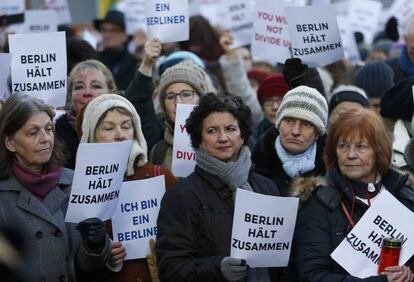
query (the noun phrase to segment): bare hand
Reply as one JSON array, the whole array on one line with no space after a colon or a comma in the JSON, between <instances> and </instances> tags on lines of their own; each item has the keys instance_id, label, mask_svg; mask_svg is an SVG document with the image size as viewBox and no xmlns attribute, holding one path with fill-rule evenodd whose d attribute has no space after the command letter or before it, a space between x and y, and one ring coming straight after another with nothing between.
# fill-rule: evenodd
<instances>
[{"instance_id":1,"label":"bare hand","mask_svg":"<svg viewBox=\"0 0 414 282\"><path fill-rule=\"evenodd\" d=\"M224 32L223 32L219 40L221 46L225 52L226 56L227 56L230 58L235 58L237 55L234 49L232 49L229 47L233 44L234 40L233 36L227 31L226 31Z\"/></svg>"},{"instance_id":2,"label":"bare hand","mask_svg":"<svg viewBox=\"0 0 414 282\"><path fill-rule=\"evenodd\" d=\"M414 275L410 268L407 266L390 266L392 267L387 267L385 271L380 274L386 275L387 279L387 281L391 282L413 282L414 280Z\"/></svg>"},{"instance_id":3,"label":"bare hand","mask_svg":"<svg viewBox=\"0 0 414 282\"><path fill-rule=\"evenodd\" d=\"M144 64L149 66L153 64L156 59L160 56L162 48L162 46L158 38L153 38L153 39L146 41L144 45L144 57L143 62Z\"/></svg>"},{"instance_id":4,"label":"bare hand","mask_svg":"<svg viewBox=\"0 0 414 282\"><path fill-rule=\"evenodd\" d=\"M111 257L109 263L109 264L111 267L115 267L123 262L124 259L126 255L126 251L121 242L112 242L111 247Z\"/></svg>"}]
</instances>

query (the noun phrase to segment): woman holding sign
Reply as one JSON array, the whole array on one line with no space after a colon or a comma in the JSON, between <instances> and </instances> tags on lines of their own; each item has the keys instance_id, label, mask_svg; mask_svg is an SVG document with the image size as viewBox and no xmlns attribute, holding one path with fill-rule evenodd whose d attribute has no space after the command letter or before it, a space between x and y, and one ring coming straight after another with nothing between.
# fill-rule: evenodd
<instances>
[{"instance_id":1,"label":"woman holding sign","mask_svg":"<svg viewBox=\"0 0 414 282\"><path fill-rule=\"evenodd\" d=\"M196 164L195 171L187 177L183 179L171 190L164 195L158 219L158 233L156 243L156 251L161 281L238 281L248 277L249 281L276 281L278 274L274 269L260 268L254 268L250 269L244 260L230 257L231 240L234 209L234 201L237 188L268 195L279 195L278 190L272 181L258 175L251 170L250 152L245 144L250 134L250 111L240 98L230 95L216 95L209 93L202 97L199 104L193 111L187 120L186 127L191 139L192 145L196 152Z\"/></svg>"},{"instance_id":2,"label":"woman holding sign","mask_svg":"<svg viewBox=\"0 0 414 282\"><path fill-rule=\"evenodd\" d=\"M75 270L92 271L104 266L110 256L110 243L105 231L103 222L98 219L89 218L76 225L64 222L72 182L73 174L71 170L63 168L64 158L60 144L55 140L53 122L54 111L40 100L23 94L15 94L8 99L0 113L0 226L13 226L20 229L28 249L24 256L25 264L33 281L76 281Z\"/></svg>"},{"instance_id":3,"label":"woman holding sign","mask_svg":"<svg viewBox=\"0 0 414 282\"><path fill-rule=\"evenodd\" d=\"M161 175L165 176L166 189L168 189L174 185L176 181L174 175L168 170L162 167L151 164L147 159L147 144L141 129L141 120L133 105L126 99L119 95L113 94L104 94L91 101L79 114L77 120L77 130L81 135L80 143L102 143L119 142L127 140L134 140L129 157L127 170L125 174L125 181L129 181L143 179ZM112 255L109 264L109 268L118 272L102 271L98 272L86 277L85 281L103 281L134 282L139 281L148 282L152 281L146 260L145 259L131 260L123 262L126 253L124 248L120 242L112 242ZM112 236L112 230L110 222L108 220L107 230Z\"/></svg>"},{"instance_id":4,"label":"woman holding sign","mask_svg":"<svg viewBox=\"0 0 414 282\"><path fill-rule=\"evenodd\" d=\"M346 265L341 265L331 258L331 254L344 239L349 241L359 253L372 253L367 248L369 242L360 243L365 240L353 240L351 232L353 228L375 200L388 191L400 202L410 210L414 212L413 191L404 186L408 177L401 175L390 168L392 150L388 135L380 119L373 111L365 109L355 109L343 114L332 126L326 142L324 153L324 161L328 170L325 179L314 179L302 180L294 185L294 195L300 195L304 203L298 214L294 240L294 255L297 272L301 281L360 281L358 277L351 276L345 269ZM408 267L395 265L388 268L377 277L375 268L371 276L363 281L413 281L414 277L412 270ZM383 234L373 234L372 240L379 247L381 243L374 238L382 236L391 237L389 230ZM342 254L345 258L359 259L357 253L353 254ZM413 266L414 258L412 257L407 265Z\"/></svg>"}]
</instances>

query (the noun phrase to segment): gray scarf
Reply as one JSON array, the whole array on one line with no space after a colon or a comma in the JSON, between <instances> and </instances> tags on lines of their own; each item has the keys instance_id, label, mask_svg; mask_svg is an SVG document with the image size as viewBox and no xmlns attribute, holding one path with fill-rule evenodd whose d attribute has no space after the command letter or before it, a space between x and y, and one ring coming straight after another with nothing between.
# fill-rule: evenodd
<instances>
[{"instance_id":1,"label":"gray scarf","mask_svg":"<svg viewBox=\"0 0 414 282\"><path fill-rule=\"evenodd\" d=\"M196 149L196 164L202 169L208 173L217 177L227 185L233 193L233 198L234 200L237 188L244 189L250 191L254 191L248 182L249 171L252 163L251 164L250 152L247 146L243 146L239 154L238 160L235 162L224 162L217 159L211 156L201 149Z\"/></svg>"}]
</instances>

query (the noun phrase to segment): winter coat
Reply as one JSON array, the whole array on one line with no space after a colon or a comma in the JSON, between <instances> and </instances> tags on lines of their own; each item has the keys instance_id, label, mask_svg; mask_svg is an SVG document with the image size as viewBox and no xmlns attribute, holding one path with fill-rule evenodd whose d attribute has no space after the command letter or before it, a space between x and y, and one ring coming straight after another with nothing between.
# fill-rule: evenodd
<instances>
[{"instance_id":1,"label":"winter coat","mask_svg":"<svg viewBox=\"0 0 414 282\"><path fill-rule=\"evenodd\" d=\"M113 272L105 268L93 273L82 273L82 281L89 282L89 281L110 282L152 282L148 266L147 261L144 257L143 259L139 259L124 261L123 264L122 270L118 272ZM154 169L154 165L150 163L146 163L143 167L137 167L134 174L124 179L127 181L131 181L145 179L157 176ZM170 171L160 167L160 175L165 175L165 182L167 191L173 187L176 183L176 179ZM106 229L111 238L113 237L111 220L106 221Z\"/></svg>"},{"instance_id":2,"label":"winter coat","mask_svg":"<svg viewBox=\"0 0 414 282\"><path fill-rule=\"evenodd\" d=\"M350 211L352 202L352 192L338 168L332 168L325 178L314 178L297 181L293 187L291 195L301 197L302 205L298 214L293 243L293 259L295 263L296 272L301 281L387 281L385 276L372 276L362 280L350 275L329 256L346 236L350 229L350 224L341 206L341 200ZM408 178L390 169L381 182L383 186L403 204L412 211L414 211L414 191L404 185ZM368 209L368 205L364 204L359 199L355 199L354 212L352 218L356 224ZM409 264L414 262L412 257Z\"/></svg>"},{"instance_id":3,"label":"winter coat","mask_svg":"<svg viewBox=\"0 0 414 282\"><path fill-rule=\"evenodd\" d=\"M23 243L27 248L24 258L25 264L31 273L32 281L76 281L75 270L92 271L104 265L110 256L110 244L108 239L105 247L99 255L88 252L81 240L80 232L76 229L76 224L65 223L65 216L74 172L68 169L63 169L56 188L50 191L45 197L42 202L19 182L13 174L8 178L0 181L0 225L19 227L24 239Z\"/></svg>"},{"instance_id":4,"label":"winter coat","mask_svg":"<svg viewBox=\"0 0 414 282\"><path fill-rule=\"evenodd\" d=\"M76 157L77 150L79 145L79 139L75 130L69 122L67 114L65 114L58 118L55 125L56 135L59 139L64 145L65 149L66 159L67 160L65 166L66 168L75 169Z\"/></svg>"},{"instance_id":5,"label":"winter coat","mask_svg":"<svg viewBox=\"0 0 414 282\"><path fill-rule=\"evenodd\" d=\"M282 162L280 160L276 152L275 145L275 141L279 134L278 130L273 126L259 139L252 154L252 160L254 164L254 171L259 174L273 180L276 184L282 196L287 196L292 178L285 173ZM325 170L322 155L323 148L325 139L325 135L317 139L317 145L315 163L315 169L304 174L305 177L312 176L325 175Z\"/></svg>"},{"instance_id":6,"label":"winter coat","mask_svg":"<svg viewBox=\"0 0 414 282\"><path fill-rule=\"evenodd\" d=\"M182 180L171 190L166 193L163 197L157 223L158 227L158 233L155 247L161 281L195 281L199 282L208 281L226 281L220 270L220 260L230 255L230 248L234 208L234 203L231 190L220 180L196 166L194 172ZM273 182L251 171L248 180L254 191L260 193L268 195L279 195L278 191ZM272 269L271 273L272 281L277 281L277 269Z\"/></svg>"}]
</instances>

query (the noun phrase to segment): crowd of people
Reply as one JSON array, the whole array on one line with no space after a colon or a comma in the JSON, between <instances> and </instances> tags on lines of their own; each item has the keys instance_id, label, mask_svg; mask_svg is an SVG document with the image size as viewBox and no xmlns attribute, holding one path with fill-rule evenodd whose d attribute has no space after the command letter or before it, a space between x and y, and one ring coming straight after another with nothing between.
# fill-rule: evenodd
<instances>
[{"instance_id":1,"label":"crowd of people","mask_svg":"<svg viewBox=\"0 0 414 282\"><path fill-rule=\"evenodd\" d=\"M125 18L122 12L111 9L103 19L95 20L93 25L103 38L96 50L74 32L67 32L68 96L64 114L55 119L55 111L43 101L23 93L15 93L0 103L0 281L115 281L119 282L182 281L385 281L414 282L414 255L403 265L389 266L384 272L362 279L350 274L330 256L382 192L386 190L408 209L414 213L414 95L414 19L405 24L401 38L398 34L396 18L391 18L372 44L359 42L361 61L355 65L344 59L322 68L310 68L296 57L277 65L253 57L248 46L232 49L233 35L213 26L202 16L190 17L190 37L188 41L162 44L157 38L135 38L134 53L129 52L131 38L126 33ZM64 222L76 163L76 154L80 143L109 143L133 140L123 181L139 180L164 175L166 186L157 221L157 234L153 251L144 259L125 260L126 247L113 239L111 222L89 217L77 224ZM300 202L289 263L286 267L251 268L246 261L229 255L237 189L278 197L298 197ZM177 104L190 104L195 106L185 123L196 158L195 170L188 177L176 177L171 173ZM8 53L7 41L1 49Z\"/></svg>"}]
</instances>

